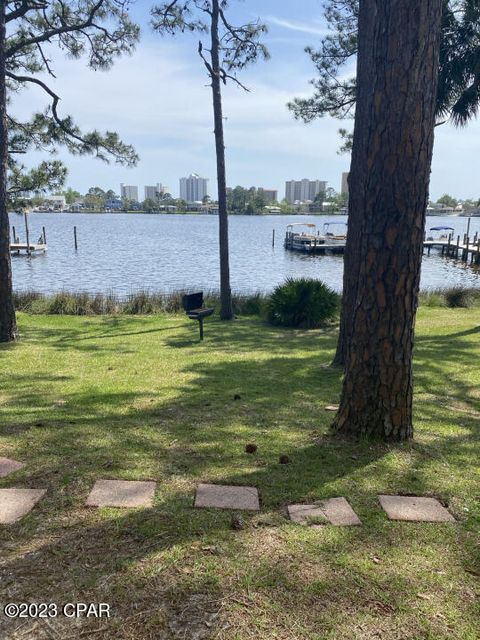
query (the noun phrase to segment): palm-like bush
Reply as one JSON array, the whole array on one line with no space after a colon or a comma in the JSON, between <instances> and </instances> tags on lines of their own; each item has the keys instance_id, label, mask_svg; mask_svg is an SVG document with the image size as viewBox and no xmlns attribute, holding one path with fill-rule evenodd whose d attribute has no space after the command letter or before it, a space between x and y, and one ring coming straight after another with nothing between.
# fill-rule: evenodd
<instances>
[{"instance_id":1,"label":"palm-like bush","mask_svg":"<svg viewBox=\"0 0 480 640\"><path fill-rule=\"evenodd\" d=\"M330 288L319 280L304 278L297 279L289 278L285 283L276 287L271 296L267 308L268 320L271 324L309 329L321 326L325 321L334 317L338 310L339 296Z\"/></svg>"}]
</instances>

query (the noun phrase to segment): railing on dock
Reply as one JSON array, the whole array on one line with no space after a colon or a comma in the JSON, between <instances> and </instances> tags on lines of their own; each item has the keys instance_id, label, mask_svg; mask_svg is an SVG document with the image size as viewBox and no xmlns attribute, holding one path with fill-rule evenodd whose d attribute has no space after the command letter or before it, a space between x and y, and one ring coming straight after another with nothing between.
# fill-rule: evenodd
<instances>
[{"instance_id":1,"label":"railing on dock","mask_svg":"<svg viewBox=\"0 0 480 640\"><path fill-rule=\"evenodd\" d=\"M472 239L465 233L462 239L460 235L455 238L450 233L447 240L425 240L423 245L429 256L432 248L436 248L440 250L442 255L449 258L453 258L468 263L476 265L480 265L480 241L479 234L477 231Z\"/></svg>"},{"instance_id":2,"label":"railing on dock","mask_svg":"<svg viewBox=\"0 0 480 640\"><path fill-rule=\"evenodd\" d=\"M12 242L10 242L10 254L22 255L23 254L29 256L35 253L44 252L47 250L46 232L44 227L42 227L42 234L37 243L32 243L30 240L30 232L29 230L27 213L24 213L24 217L26 241L21 243L16 231L15 226L12 226Z\"/></svg>"},{"instance_id":3,"label":"railing on dock","mask_svg":"<svg viewBox=\"0 0 480 640\"><path fill-rule=\"evenodd\" d=\"M430 255L432 248L440 250L442 256L459 260L474 265L480 265L480 233L476 232L472 238L466 233L462 236L450 234L447 239L425 239L423 243L423 251ZM345 249L345 243L330 243L328 237L318 236L310 236L306 234L302 235L289 230L286 233L284 244L285 249L301 252L302 253L323 254L327 252L344 253Z\"/></svg>"}]
</instances>

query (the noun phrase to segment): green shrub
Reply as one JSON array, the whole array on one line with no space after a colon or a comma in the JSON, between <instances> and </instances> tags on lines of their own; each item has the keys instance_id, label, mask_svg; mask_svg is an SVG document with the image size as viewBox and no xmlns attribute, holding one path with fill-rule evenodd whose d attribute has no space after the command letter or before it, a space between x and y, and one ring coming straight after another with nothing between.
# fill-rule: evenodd
<instances>
[{"instance_id":1,"label":"green shrub","mask_svg":"<svg viewBox=\"0 0 480 640\"><path fill-rule=\"evenodd\" d=\"M43 297L40 293L33 291L29 290L24 292L15 292L13 297L16 310L31 313L33 308L37 303L43 299Z\"/></svg>"},{"instance_id":2,"label":"green shrub","mask_svg":"<svg viewBox=\"0 0 480 640\"><path fill-rule=\"evenodd\" d=\"M473 306L475 302L475 298L479 295L472 289L466 289L459 287L444 290L444 294L447 306L451 308L468 308Z\"/></svg>"},{"instance_id":3,"label":"green shrub","mask_svg":"<svg viewBox=\"0 0 480 640\"><path fill-rule=\"evenodd\" d=\"M76 302L75 295L67 292L60 292L47 299L46 312L47 314L60 315L78 315L78 306Z\"/></svg>"},{"instance_id":4,"label":"green shrub","mask_svg":"<svg viewBox=\"0 0 480 640\"><path fill-rule=\"evenodd\" d=\"M420 293L420 304L423 306L438 308L447 306L446 303L445 297L442 292L436 291Z\"/></svg>"},{"instance_id":5,"label":"green shrub","mask_svg":"<svg viewBox=\"0 0 480 640\"><path fill-rule=\"evenodd\" d=\"M129 294L126 301L123 305L122 310L123 313L131 315L144 314L151 314L154 310L155 303L151 296L146 291L140 291L135 293Z\"/></svg>"},{"instance_id":6,"label":"green shrub","mask_svg":"<svg viewBox=\"0 0 480 640\"><path fill-rule=\"evenodd\" d=\"M184 310L182 304L184 292L171 292L163 296L163 302L162 300L163 308L164 313L177 313Z\"/></svg>"},{"instance_id":7,"label":"green shrub","mask_svg":"<svg viewBox=\"0 0 480 640\"><path fill-rule=\"evenodd\" d=\"M267 317L270 324L309 329L319 327L337 314L339 303L339 295L321 281L307 278L294 279L289 277L284 284L277 286L273 292L267 305Z\"/></svg>"},{"instance_id":8,"label":"green shrub","mask_svg":"<svg viewBox=\"0 0 480 640\"><path fill-rule=\"evenodd\" d=\"M234 295L232 299L233 310L236 315L252 316L253 315L262 315L265 307L266 299L266 295L259 293L247 295Z\"/></svg>"}]
</instances>

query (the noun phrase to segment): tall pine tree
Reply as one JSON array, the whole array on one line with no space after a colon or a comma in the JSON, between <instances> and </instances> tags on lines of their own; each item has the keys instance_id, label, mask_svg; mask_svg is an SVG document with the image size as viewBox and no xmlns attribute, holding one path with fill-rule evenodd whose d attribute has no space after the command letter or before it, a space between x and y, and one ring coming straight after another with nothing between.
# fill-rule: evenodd
<instances>
[{"instance_id":1,"label":"tall pine tree","mask_svg":"<svg viewBox=\"0 0 480 640\"><path fill-rule=\"evenodd\" d=\"M356 106L350 182L349 227L346 253L356 270L346 269L345 284L353 292L351 327L340 407L332 428L339 433L391 440L403 440L412 437L412 356L426 210L433 143L441 25L442 0L389 0L360 0L358 43Z\"/></svg>"},{"instance_id":2,"label":"tall pine tree","mask_svg":"<svg viewBox=\"0 0 480 640\"><path fill-rule=\"evenodd\" d=\"M50 152L61 146L78 155L89 154L106 161L112 159L120 164L134 165L138 158L133 148L123 143L116 133L107 131L103 134L97 131L82 132L70 116L62 114L59 106L60 97L49 85L48 78L56 78L51 56L52 47L73 58L86 57L88 65L93 69L108 69L118 56L132 51L139 37L139 28L129 19L129 0L2 0L0 16L0 132L1 137L0 204L0 342L7 342L15 339L17 335L13 300L11 267L9 245L8 196L22 191L56 189L62 186L66 175L66 168L57 160L45 160L35 169L27 170L17 158L33 148ZM29 121L19 120L10 107L9 96L19 92L26 87L32 87L43 93L48 105L43 111L35 113Z\"/></svg>"},{"instance_id":3,"label":"tall pine tree","mask_svg":"<svg viewBox=\"0 0 480 640\"><path fill-rule=\"evenodd\" d=\"M247 89L238 78L238 72L258 59L268 57L267 49L260 41L260 36L266 31L266 27L258 22L251 22L238 26L232 25L227 16L229 2L225 0L172 0L153 9L153 26L160 34L190 31L205 32L210 34L209 48L200 39L198 43L198 51L211 81L217 173L219 217L220 289L221 319L228 320L233 318L232 300L230 282L228 221L226 184L225 151L221 88L229 79L245 90Z\"/></svg>"}]
</instances>

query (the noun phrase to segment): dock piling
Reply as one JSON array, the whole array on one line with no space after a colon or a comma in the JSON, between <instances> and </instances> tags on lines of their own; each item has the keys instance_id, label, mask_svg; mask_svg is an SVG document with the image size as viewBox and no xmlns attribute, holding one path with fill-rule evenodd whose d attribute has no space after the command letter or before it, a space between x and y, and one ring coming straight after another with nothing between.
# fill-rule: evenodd
<instances>
[{"instance_id":1,"label":"dock piling","mask_svg":"<svg viewBox=\"0 0 480 640\"><path fill-rule=\"evenodd\" d=\"M29 256L31 255L31 251L29 237L28 217L26 211L24 213L24 217L26 234L27 254Z\"/></svg>"},{"instance_id":2,"label":"dock piling","mask_svg":"<svg viewBox=\"0 0 480 640\"><path fill-rule=\"evenodd\" d=\"M74 227L74 243L75 251L79 250L78 249L77 233L77 229L75 225Z\"/></svg>"},{"instance_id":3,"label":"dock piling","mask_svg":"<svg viewBox=\"0 0 480 640\"><path fill-rule=\"evenodd\" d=\"M441 239L437 241L432 240L424 242L423 249L427 250L429 256L431 248L437 248L441 251L441 255L450 258L455 258L471 265L480 265L480 235L477 231L472 239L469 235L465 234L461 242L461 235L457 235L456 243L452 243L453 238L453 234L449 234L446 240Z\"/></svg>"},{"instance_id":4,"label":"dock piling","mask_svg":"<svg viewBox=\"0 0 480 640\"><path fill-rule=\"evenodd\" d=\"M275 245L275 229L273 229L272 236L272 247L276 246Z\"/></svg>"}]
</instances>

